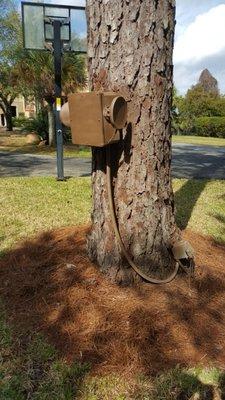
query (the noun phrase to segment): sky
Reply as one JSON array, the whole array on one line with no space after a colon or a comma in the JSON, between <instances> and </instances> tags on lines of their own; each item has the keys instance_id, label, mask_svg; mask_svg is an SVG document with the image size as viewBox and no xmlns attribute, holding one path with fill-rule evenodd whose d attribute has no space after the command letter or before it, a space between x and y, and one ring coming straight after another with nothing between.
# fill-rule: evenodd
<instances>
[{"instance_id":1,"label":"sky","mask_svg":"<svg viewBox=\"0 0 225 400\"><path fill-rule=\"evenodd\" d=\"M184 94L190 86L196 83L202 70L207 67L218 81L221 92L225 94L225 0L177 0L177 4L176 21L177 19L174 54L174 79L176 87L181 94Z\"/></svg>"},{"instance_id":2,"label":"sky","mask_svg":"<svg viewBox=\"0 0 225 400\"><path fill-rule=\"evenodd\" d=\"M188 88L197 82L200 74L203 69L208 68L218 81L221 92L225 94L225 0L176 0L177 7L176 12L176 26L174 56L174 77L175 85L180 94L185 94ZM85 6L85 0L47 0L46 3L78 5Z\"/></svg>"}]
</instances>

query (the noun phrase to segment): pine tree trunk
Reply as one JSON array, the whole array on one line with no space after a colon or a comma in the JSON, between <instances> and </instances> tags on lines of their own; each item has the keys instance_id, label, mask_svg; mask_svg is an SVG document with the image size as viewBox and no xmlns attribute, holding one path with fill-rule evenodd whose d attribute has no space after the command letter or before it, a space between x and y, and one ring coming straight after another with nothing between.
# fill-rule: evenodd
<instances>
[{"instance_id":1,"label":"pine tree trunk","mask_svg":"<svg viewBox=\"0 0 225 400\"><path fill-rule=\"evenodd\" d=\"M87 14L89 22L88 51L91 90L113 91L122 94L128 102L128 125L123 131L123 141L112 146L115 206L119 227L125 246L138 266L146 273L155 277L166 277L174 267L174 261L171 255L171 244L181 236L176 226L174 216L174 201L171 182L171 118L170 114L172 94L172 57L175 17L175 0L115 0L111 1L87 0ZM95 148L93 152L93 169L92 173L93 197L92 230L88 237L88 250L90 258L113 280L119 282L129 282L136 276L126 263L116 242L110 217L106 188L106 149Z\"/></svg>"},{"instance_id":2,"label":"pine tree trunk","mask_svg":"<svg viewBox=\"0 0 225 400\"><path fill-rule=\"evenodd\" d=\"M56 142L56 141L55 122L53 106L52 104L48 104L48 145L50 146L54 146Z\"/></svg>"}]
</instances>

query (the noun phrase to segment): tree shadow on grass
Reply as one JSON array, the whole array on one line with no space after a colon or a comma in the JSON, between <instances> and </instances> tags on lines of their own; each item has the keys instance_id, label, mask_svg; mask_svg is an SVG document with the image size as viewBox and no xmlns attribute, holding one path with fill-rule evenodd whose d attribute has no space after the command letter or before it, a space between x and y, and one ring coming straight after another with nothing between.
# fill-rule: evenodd
<instances>
[{"instance_id":1,"label":"tree shadow on grass","mask_svg":"<svg viewBox=\"0 0 225 400\"><path fill-rule=\"evenodd\" d=\"M201 194L204 190L209 180L201 179L199 180L187 180L187 182L183 184L181 188L175 192L175 200L176 216L176 220L178 227L182 230L186 228L191 217L194 208Z\"/></svg>"},{"instance_id":2,"label":"tree shadow on grass","mask_svg":"<svg viewBox=\"0 0 225 400\"><path fill-rule=\"evenodd\" d=\"M215 179L215 176L219 177L220 176L224 177L223 171L225 166L223 158L219 155L210 154L213 150L210 146L206 154L199 154L197 149L194 153L193 148L189 149L187 145L184 149L181 145L180 153L173 156L176 161L174 164L173 168L176 172L175 176L180 178L191 177L186 182L175 194L176 218L177 223L180 229L185 229L187 226L192 214L194 207L205 187L210 180L208 179Z\"/></svg>"},{"instance_id":3,"label":"tree shadow on grass","mask_svg":"<svg viewBox=\"0 0 225 400\"><path fill-rule=\"evenodd\" d=\"M218 243L222 243L225 242L221 239L224 237L225 233L225 216L219 213L211 213L211 215L214 219L219 225L217 230L218 232L218 238L217 236Z\"/></svg>"},{"instance_id":4,"label":"tree shadow on grass","mask_svg":"<svg viewBox=\"0 0 225 400\"><path fill-rule=\"evenodd\" d=\"M172 399L181 400L223 400L224 391L223 382L225 375L221 372L220 376L218 376L218 383L216 379L213 383L209 384L202 382L198 375L198 371L191 370L187 371L183 370L177 367L176 369L168 373L156 380L156 385L155 389L157 394L156 398L164 398L168 400L174 400ZM200 376L202 371L199 371Z\"/></svg>"},{"instance_id":5,"label":"tree shadow on grass","mask_svg":"<svg viewBox=\"0 0 225 400\"><path fill-rule=\"evenodd\" d=\"M158 376L152 381L152 386L144 392L142 392L143 397L140 396L140 388L137 388L132 398L138 399L159 400L165 399L166 400L224 400L224 388L223 381L225 376L222 370L220 373L214 369L209 370L205 370L198 368L186 370L179 367L176 368L168 372ZM208 378L209 383L205 383L205 379L202 379L201 375L204 375L204 372L209 375ZM213 374L217 375L214 378Z\"/></svg>"}]
</instances>

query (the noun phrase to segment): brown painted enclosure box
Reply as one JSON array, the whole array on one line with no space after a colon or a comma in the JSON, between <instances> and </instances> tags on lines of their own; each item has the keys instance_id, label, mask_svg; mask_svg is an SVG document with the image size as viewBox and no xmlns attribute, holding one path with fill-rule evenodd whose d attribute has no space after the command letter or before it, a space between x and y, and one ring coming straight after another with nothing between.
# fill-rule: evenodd
<instances>
[{"instance_id":1,"label":"brown painted enclosure box","mask_svg":"<svg viewBox=\"0 0 225 400\"><path fill-rule=\"evenodd\" d=\"M80 93L70 94L68 98L69 105L70 123L73 144L82 145L87 145L97 147L101 147L113 142L119 141L120 136L119 132L104 116L104 109L111 106L114 99L118 97L118 94L112 93L100 93L92 92L90 93Z\"/></svg>"}]
</instances>

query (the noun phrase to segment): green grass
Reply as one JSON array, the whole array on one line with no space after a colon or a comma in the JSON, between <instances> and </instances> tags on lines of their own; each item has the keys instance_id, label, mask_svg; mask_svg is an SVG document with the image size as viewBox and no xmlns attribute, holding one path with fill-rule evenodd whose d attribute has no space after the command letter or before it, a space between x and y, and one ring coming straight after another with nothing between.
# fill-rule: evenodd
<instances>
[{"instance_id":1,"label":"green grass","mask_svg":"<svg viewBox=\"0 0 225 400\"><path fill-rule=\"evenodd\" d=\"M21 351L20 338L15 336L7 321L3 306L0 303L0 400L75 400L176 400L203 399L212 398L211 394L218 395L225 392L225 379L223 371L216 368L206 368L198 367L191 369L186 369L178 367L153 379L140 375L133 377L131 382L117 375L101 377L94 377L89 374L91 366L77 363L67 365L54 348L48 344L43 336L35 332L30 335ZM91 199L90 178L74 178L64 182L58 182L53 178L42 178L1 178L0 183L1 228L0 233L2 250L6 251L21 239L35 235L39 232L58 227L87 223L90 219ZM198 232L210 235L220 242L225 242L225 181L191 180L177 179L173 182L175 193L177 216L177 221L180 227L188 227Z\"/></svg>"},{"instance_id":2,"label":"green grass","mask_svg":"<svg viewBox=\"0 0 225 400\"><path fill-rule=\"evenodd\" d=\"M14 134L0 134L0 151L23 154L38 154L42 155L55 156L56 152L56 149L48 146L40 147L36 145L30 145L26 143L26 136L15 132ZM172 138L173 143L182 143L198 145L203 145L218 146L220 147L225 146L225 139L209 137L190 136L180 135L174 135ZM91 152L90 148L83 146L78 147L71 144L64 145L64 157L91 157Z\"/></svg>"},{"instance_id":3,"label":"green grass","mask_svg":"<svg viewBox=\"0 0 225 400\"><path fill-rule=\"evenodd\" d=\"M225 243L225 181L219 180L198 180L176 179L173 181L175 193L176 215L178 225L183 229L187 227L197 232L212 236L217 242Z\"/></svg>"},{"instance_id":4,"label":"green grass","mask_svg":"<svg viewBox=\"0 0 225 400\"><path fill-rule=\"evenodd\" d=\"M10 247L22 238L31 236L38 232L58 227L83 224L88 222L90 217L91 197L90 178L84 178L70 179L65 182L59 182L52 178L48 177L42 178L4 178L0 180L0 205L1 213L0 236L0 248L3 250Z\"/></svg>"},{"instance_id":5,"label":"green grass","mask_svg":"<svg viewBox=\"0 0 225 400\"><path fill-rule=\"evenodd\" d=\"M57 182L54 178L44 177L32 178L22 177L20 178L4 178L0 180L0 201L1 215L0 236L1 250L5 250L21 239L36 234L41 231L63 226L84 224L90 221L91 197L90 178L74 178L70 179L66 182ZM186 226L198 232L210 235L216 240L225 243L225 181L190 180L182 179L174 179L174 185L177 214L177 220L180 227L185 228Z\"/></svg>"},{"instance_id":6,"label":"green grass","mask_svg":"<svg viewBox=\"0 0 225 400\"><path fill-rule=\"evenodd\" d=\"M0 151L12 153L27 154L38 154L42 155L55 156L57 150L53 147L45 146L41 147L37 145L31 145L26 143L26 136L22 134L17 133L11 134L7 134L5 133L0 135ZM83 146L75 146L71 144L66 144L68 145L64 145L64 157L90 157L91 153L90 148Z\"/></svg>"},{"instance_id":7,"label":"green grass","mask_svg":"<svg viewBox=\"0 0 225 400\"><path fill-rule=\"evenodd\" d=\"M178 135L173 135L172 140L173 143L183 143L197 145L201 145L218 146L220 147L225 146L225 139L221 138L207 137L194 136Z\"/></svg>"},{"instance_id":8,"label":"green grass","mask_svg":"<svg viewBox=\"0 0 225 400\"><path fill-rule=\"evenodd\" d=\"M116 375L99 378L95 378L87 376L81 384L79 400L177 400L204 399L208 400L213 399L220 400L220 397L210 397L214 395L220 396L225 390L224 372L216 368L203 368L201 366L189 369L185 369L178 366L178 367L163 374L159 374L155 379L140 375L135 377L132 381L127 381ZM191 397L195 395L197 397Z\"/></svg>"},{"instance_id":9,"label":"green grass","mask_svg":"<svg viewBox=\"0 0 225 400\"><path fill-rule=\"evenodd\" d=\"M8 148L7 151L19 154L33 154L51 156L53 157L56 156L56 148L47 146L41 147L40 147L36 145L29 145L25 144L25 145L18 147L15 148L11 147ZM64 145L63 149L63 153L64 157L76 157L87 158L91 157L91 152L89 148L80 146L82 147L75 146L71 144L72 145ZM6 151L6 149L0 147L0 150Z\"/></svg>"},{"instance_id":10,"label":"green grass","mask_svg":"<svg viewBox=\"0 0 225 400\"><path fill-rule=\"evenodd\" d=\"M77 363L68 366L64 361L60 359L55 349L47 343L43 337L39 334L35 333L29 337L23 351L18 351L19 345L15 340L9 327L5 321L6 318L2 304L0 307L0 400L25 400L29 399L36 400L74 400L77 392L80 382L85 374L89 371L90 367L86 364L81 365Z\"/></svg>"}]
</instances>

